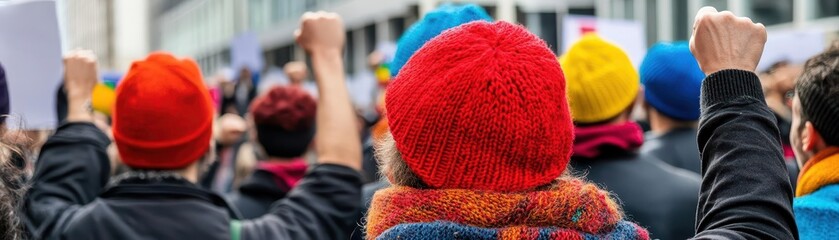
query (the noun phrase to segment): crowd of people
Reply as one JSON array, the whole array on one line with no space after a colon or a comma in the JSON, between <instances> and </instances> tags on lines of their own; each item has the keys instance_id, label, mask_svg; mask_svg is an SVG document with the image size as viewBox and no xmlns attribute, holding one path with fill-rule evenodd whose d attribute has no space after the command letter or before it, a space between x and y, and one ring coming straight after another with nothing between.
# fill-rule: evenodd
<instances>
[{"instance_id":1,"label":"crowd of people","mask_svg":"<svg viewBox=\"0 0 839 240\"><path fill-rule=\"evenodd\" d=\"M839 223L839 127L832 120L839 117L839 43L799 66L784 61L761 73L755 72L768 34L762 24L709 7L698 10L690 42L663 42L653 45L637 70L622 49L593 33L586 34L558 58L541 39L520 25L494 20L479 6L445 4L423 17L403 34L386 71L376 73L382 90L375 119L352 103L342 59L346 33L340 15L324 12L304 13L294 37L307 54L315 83L308 82L306 62L292 62L284 67L290 84L257 90L260 73L245 69L236 73L236 81L210 90L195 61L159 51L135 62L119 82L108 117L93 113L90 104L100 78L94 53L78 49L65 56L61 125L41 144L11 126L0 125L0 239L595 239L839 239L833 224ZM9 114L8 88L0 66L0 121ZM381 66L381 56L371 55L371 70Z\"/></svg>"}]
</instances>

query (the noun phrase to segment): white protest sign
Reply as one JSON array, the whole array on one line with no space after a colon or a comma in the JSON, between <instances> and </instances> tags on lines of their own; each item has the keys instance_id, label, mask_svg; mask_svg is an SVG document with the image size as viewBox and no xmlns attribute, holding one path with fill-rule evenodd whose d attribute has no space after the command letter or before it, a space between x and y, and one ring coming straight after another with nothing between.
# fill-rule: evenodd
<instances>
[{"instance_id":1,"label":"white protest sign","mask_svg":"<svg viewBox=\"0 0 839 240\"><path fill-rule=\"evenodd\" d=\"M10 97L11 112L12 116L6 124L11 128L22 126L27 129L46 129L53 128L57 125L56 108L56 96L62 77L63 69L60 38L55 1L13 1L0 5L0 63L5 68Z\"/></svg>"},{"instance_id":2,"label":"white protest sign","mask_svg":"<svg viewBox=\"0 0 839 240\"><path fill-rule=\"evenodd\" d=\"M231 66L234 72L238 73L242 68L246 67L253 72L260 72L264 66L264 61L261 48L259 44L259 41L256 35L252 33L244 33L232 39L231 48Z\"/></svg>"},{"instance_id":3,"label":"white protest sign","mask_svg":"<svg viewBox=\"0 0 839 240\"><path fill-rule=\"evenodd\" d=\"M766 70L772 65L778 62L785 61L795 64L802 64L808 59L826 49L825 33L816 29L805 29L803 30L785 30L769 31L767 34L767 41L764 47L764 51L758 66L757 70L761 72Z\"/></svg>"},{"instance_id":4,"label":"white protest sign","mask_svg":"<svg viewBox=\"0 0 839 240\"><path fill-rule=\"evenodd\" d=\"M584 33L594 32L604 39L620 47L628 56L636 68L640 65L646 52L646 38L644 32L644 26L640 21L612 19L599 19L593 16L568 15L563 18L562 31L562 53L566 52Z\"/></svg>"}]
</instances>

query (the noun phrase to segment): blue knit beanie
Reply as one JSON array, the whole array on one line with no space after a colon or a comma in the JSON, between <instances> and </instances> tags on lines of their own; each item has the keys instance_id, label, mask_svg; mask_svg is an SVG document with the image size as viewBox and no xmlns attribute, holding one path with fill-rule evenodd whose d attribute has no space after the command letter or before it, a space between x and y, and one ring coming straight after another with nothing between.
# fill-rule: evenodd
<instances>
[{"instance_id":1,"label":"blue knit beanie","mask_svg":"<svg viewBox=\"0 0 839 240\"><path fill-rule=\"evenodd\" d=\"M0 125L5 121L6 117L10 112L10 106L9 93L6 78L5 72L1 64L0 67Z\"/></svg>"},{"instance_id":2,"label":"blue knit beanie","mask_svg":"<svg viewBox=\"0 0 839 240\"><path fill-rule=\"evenodd\" d=\"M414 53L421 48L424 44L444 31L463 24L477 20L492 21L492 19L483 8L474 4L458 5L448 4L444 4L436 9L427 13L422 19L411 26L398 41L396 53L390 66L390 71L392 76L396 76L400 70L407 62Z\"/></svg>"},{"instance_id":3,"label":"blue knit beanie","mask_svg":"<svg viewBox=\"0 0 839 240\"><path fill-rule=\"evenodd\" d=\"M659 42L650 48L640 67L640 78L645 90L645 101L658 111L667 116L681 121L694 121L698 119L700 114L700 97L701 83L705 76L691 52L687 42L677 42L669 43Z\"/></svg>"}]
</instances>

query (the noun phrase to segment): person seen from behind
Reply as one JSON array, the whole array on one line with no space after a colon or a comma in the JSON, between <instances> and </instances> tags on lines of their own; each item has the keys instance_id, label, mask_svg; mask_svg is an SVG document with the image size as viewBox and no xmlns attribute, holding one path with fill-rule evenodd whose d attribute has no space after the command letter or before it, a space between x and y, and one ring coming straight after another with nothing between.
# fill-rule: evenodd
<instances>
[{"instance_id":1,"label":"person seen from behind","mask_svg":"<svg viewBox=\"0 0 839 240\"><path fill-rule=\"evenodd\" d=\"M241 212L243 217L247 219L257 218L268 212L272 203L286 196L298 183L304 176L309 166L303 157L309 148L315 134L315 115L317 108L316 100L307 93L301 89L287 86L273 88L266 93L256 98L250 107L251 137L255 139L259 149L266 158L259 161L256 170L243 182L239 188L231 197L231 201Z\"/></svg>"},{"instance_id":2,"label":"person seen from behind","mask_svg":"<svg viewBox=\"0 0 839 240\"><path fill-rule=\"evenodd\" d=\"M575 124L573 154L571 162L572 169L584 173L586 178L616 194L629 218L648 228L653 238L670 239L686 239L694 234L694 220L701 177L695 173L673 167L650 155L638 153L643 141L643 133L639 125L631 120L630 116L640 90L639 77L627 55L616 46L591 33L584 36L576 43L560 59L568 84L568 95L571 111Z\"/></svg>"},{"instance_id":3,"label":"person seen from behind","mask_svg":"<svg viewBox=\"0 0 839 240\"><path fill-rule=\"evenodd\" d=\"M678 168L688 170L697 174L701 173L699 154L696 139L696 128L700 113L700 88L705 75L700 69L690 50L687 42L681 42L669 43L664 42L653 45L649 50L640 67L640 74L641 82L644 88L644 106L647 118L651 126L651 131L645 136L646 140L641 149L641 153L646 154Z\"/></svg>"},{"instance_id":4,"label":"person seen from behind","mask_svg":"<svg viewBox=\"0 0 839 240\"><path fill-rule=\"evenodd\" d=\"M354 116L344 81L341 53L344 43L343 24L337 15L329 13L305 13L302 18L297 40L312 58L321 93L316 124L319 131L316 140L318 157L317 164L284 199L276 202L265 216L251 220L240 220L237 209L227 204L221 196L198 187L195 183L211 152L213 107L196 62L188 59L179 59L167 53L152 53L145 59L134 63L118 88L113 117L114 138L122 159L132 170L109 181L109 165L105 151L109 139L91 123L91 115L85 106L97 81L96 62L91 52L74 52L65 59L65 74L69 103L68 119L45 144L39 157L33 182L25 202L26 224L35 239L338 239L346 237L345 230L353 227L360 202L360 141L351 120Z\"/></svg>"}]
</instances>

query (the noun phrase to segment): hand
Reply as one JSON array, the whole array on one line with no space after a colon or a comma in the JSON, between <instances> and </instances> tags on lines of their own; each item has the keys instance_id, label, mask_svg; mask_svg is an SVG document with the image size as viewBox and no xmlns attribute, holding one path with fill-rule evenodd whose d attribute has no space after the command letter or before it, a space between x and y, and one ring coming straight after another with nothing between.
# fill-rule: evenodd
<instances>
[{"instance_id":1,"label":"hand","mask_svg":"<svg viewBox=\"0 0 839 240\"><path fill-rule=\"evenodd\" d=\"M698 12L695 19L692 36L690 40L690 48L703 72L708 75L724 69L737 69L751 71L755 70L762 54L767 37L765 27L759 23L753 23L749 18L739 17L728 11L718 12L712 7L703 7Z\"/></svg>"},{"instance_id":2,"label":"hand","mask_svg":"<svg viewBox=\"0 0 839 240\"><path fill-rule=\"evenodd\" d=\"M69 99L82 99L86 100L90 98L94 88L98 81L97 65L95 56L92 52L84 50L75 50L64 57L65 72L64 81L65 89Z\"/></svg>"},{"instance_id":3,"label":"hand","mask_svg":"<svg viewBox=\"0 0 839 240\"><path fill-rule=\"evenodd\" d=\"M295 31L296 41L308 54L313 55L324 53L334 53L341 54L345 43L345 29L339 14L322 12L308 12L302 15L300 22L300 29Z\"/></svg>"},{"instance_id":4,"label":"hand","mask_svg":"<svg viewBox=\"0 0 839 240\"><path fill-rule=\"evenodd\" d=\"M98 81L98 76L96 58L94 54L89 51L76 50L64 57L65 72L64 81L64 86L67 93L68 107L68 113L67 120L72 122L79 121L87 121L89 122L93 120L91 113L87 106L91 98L93 90Z\"/></svg>"}]
</instances>

